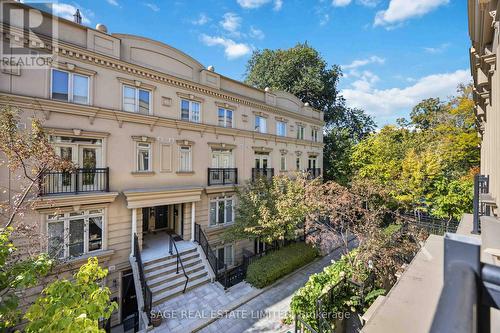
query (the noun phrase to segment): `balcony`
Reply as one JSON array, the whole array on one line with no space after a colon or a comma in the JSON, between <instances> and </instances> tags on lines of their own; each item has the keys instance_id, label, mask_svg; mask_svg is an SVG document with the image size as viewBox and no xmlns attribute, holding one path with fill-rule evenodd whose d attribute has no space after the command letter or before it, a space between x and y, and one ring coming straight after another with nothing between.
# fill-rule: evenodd
<instances>
[{"instance_id":1,"label":"balcony","mask_svg":"<svg viewBox=\"0 0 500 333\"><path fill-rule=\"evenodd\" d=\"M268 180L271 180L274 175L274 168L252 168L252 181L254 181L259 178L264 178Z\"/></svg>"},{"instance_id":2,"label":"balcony","mask_svg":"<svg viewBox=\"0 0 500 333\"><path fill-rule=\"evenodd\" d=\"M40 179L39 190L39 196L66 194L74 194L94 192L109 192L109 168L93 168L89 169L80 168L67 172L63 171L53 171L45 172Z\"/></svg>"},{"instance_id":3,"label":"balcony","mask_svg":"<svg viewBox=\"0 0 500 333\"><path fill-rule=\"evenodd\" d=\"M321 168L307 168L308 178L313 179L317 178L321 176Z\"/></svg>"},{"instance_id":4,"label":"balcony","mask_svg":"<svg viewBox=\"0 0 500 333\"><path fill-rule=\"evenodd\" d=\"M473 234L481 234L480 216L491 216L494 208L496 208L496 202L494 198L490 195L489 190L489 176L485 176L479 174L474 176L474 187L473 210Z\"/></svg>"},{"instance_id":5,"label":"balcony","mask_svg":"<svg viewBox=\"0 0 500 333\"><path fill-rule=\"evenodd\" d=\"M234 185L238 183L238 179L237 168L208 168L208 186L219 185Z\"/></svg>"}]
</instances>

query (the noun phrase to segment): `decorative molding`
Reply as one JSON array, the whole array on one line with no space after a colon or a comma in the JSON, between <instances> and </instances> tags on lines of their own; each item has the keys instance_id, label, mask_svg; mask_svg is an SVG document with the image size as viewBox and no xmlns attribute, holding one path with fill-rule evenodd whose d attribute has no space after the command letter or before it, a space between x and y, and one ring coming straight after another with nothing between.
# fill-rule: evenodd
<instances>
[{"instance_id":1,"label":"decorative molding","mask_svg":"<svg viewBox=\"0 0 500 333\"><path fill-rule=\"evenodd\" d=\"M234 144L219 143L211 142L206 143L213 149L227 149L231 150L236 148L238 146Z\"/></svg>"},{"instance_id":2,"label":"decorative molding","mask_svg":"<svg viewBox=\"0 0 500 333\"><path fill-rule=\"evenodd\" d=\"M288 154L288 150L286 149L280 149L280 154L283 155L287 155Z\"/></svg>"},{"instance_id":3,"label":"decorative molding","mask_svg":"<svg viewBox=\"0 0 500 333\"><path fill-rule=\"evenodd\" d=\"M296 156L301 156L302 155L302 151L295 151Z\"/></svg>"},{"instance_id":4,"label":"decorative molding","mask_svg":"<svg viewBox=\"0 0 500 333\"><path fill-rule=\"evenodd\" d=\"M176 140L176 142L178 145L187 146L192 146L196 143L194 141L186 140Z\"/></svg>"},{"instance_id":5,"label":"decorative molding","mask_svg":"<svg viewBox=\"0 0 500 333\"><path fill-rule=\"evenodd\" d=\"M71 195L67 195L44 197L39 197L34 200L34 208L37 210L41 210L46 211L46 209L53 210L57 208L63 207L67 207L72 211L74 206L82 207L87 205L109 203L113 202L119 193L117 192L98 192L94 193L84 194Z\"/></svg>"},{"instance_id":6,"label":"decorative molding","mask_svg":"<svg viewBox=\"0 0 500 333\"><path fill-rule=\"evenodd\" d=\"M88 76L93 76L97 74L96 70L92 70L78 66L72 63L64 62L53 61L50 65L54 68L63 70L79 74L82 74Z\"/></svg>"},{"instance_id":7,"label":"decorative molding","mask_svg":"<svg viewBox=\"0 0 500 333\"><path fill-rule=\"evenodd\" d=\"M252 150L253 148L254 152L263 153L268 153L272 152L273 148L266 147L262 146L252 146Z\"/></svg>"},{"instance_id":8,"label":"decorative molding","mask_svg":"<svg viewBox=\"0 0 500 333\"><path fill-rule=\"evenodd\" d=\"M164 106L168 107L172 106L172 98L164 96L161 97L161 102L162 106Z\"/></svg>"},{"instance_id":9,"label":"decorative molding","mask_svg":"<svg viewBox=\"0 0 500 333\"><path fill-rule=\"evenodd\" d=\"M157 138L145 136L131 136L134 141L142 142L146 142L151 143L157 140L155 139Z\"/></svg>"},{"instance_id":10,"label":"decorative molding","mask_svg":"<svg viewBox=\"0 0 500 333\"><path fill-rule=\"evenodd\" d=\"M255 116L259 116L264 118L268 118L269 116L268 114L258 111L252 111L252 112Z\"/></svg>"},{"instance_id":11,"label":"decorative molding","mask_svg":"<svg viewBox=\"0 0 500 333\"><path fill-rule=\"evenodd\" d=\"M181 92L176 92L177 96L181 98L198 102L202 103L206 100L203 98L192 94L188 94Z\"/></svg>"},{"instance_id":12,"label":"decorative molding","mask_svg":"<svg viewBox=\"0 0 500 333\"><path fill-rule=\"evenodd\" d=\"M128 78L117 77L117 78L120 83L135 87L149 90L154 91L157 87L153 85L149 84L136 80L126 79Z\"/></svg>"},{"instance_id":13,"label":"decorative molding","mask_svg":"<svg viewBox=\"0 0 500 333\"><path fill-rule=\"evenodd\" d=\"M234 111L238 108L236 107L238 106L230 104L223 102L216 101L214 102L217 107L219 107L227 109Z\"/></svg>"},{"instance_id":14,"label":"decorative molding","mask_svg":"<svg viewBox=\"0 0 500 333\"><path fill-rule=\"evenodd\" d=\"M48 132L49 135L64 136L69 136L73 137L76 136L81 137L96 138L100 139L108 137L111 134L106 132L89 131L73 128L74 129L69 129L49 127L45 127L44 129Z\"/></svg>"},{"instance_id":15,"label":"decorative molding","mask_svg":"<svg viewBox=\"0 0 500 333\"><path fill-rule=\"evenodd\" d=\"M191 187L189 188L175 188L153 189L129 190L122 191L124 194L127 201L127 209L137 208L183 203L195 202L201 200L202 187Z\"/></svg>"},{"instance_id":16,"label":"decorative molding","mask_svg":"<svg viewBox=\"0 0 500 333\"><path fill-rule=\"evenodd\" d=\"M278 116L275 116L275 120L278 121L286 123L290 122L289 121L288 119Z\"/></svg>"}]
</instances>

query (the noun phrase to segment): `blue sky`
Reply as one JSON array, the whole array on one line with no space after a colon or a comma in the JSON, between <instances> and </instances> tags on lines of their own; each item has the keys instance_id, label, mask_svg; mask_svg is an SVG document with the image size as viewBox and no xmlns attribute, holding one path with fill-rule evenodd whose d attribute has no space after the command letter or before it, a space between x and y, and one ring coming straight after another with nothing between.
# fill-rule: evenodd
<instances>
[{"instance_id":1,"label":"blue sky","mask_svg":"<svg viewBox=\"0 0 500 333\"><path fill-rule=\"evenodd\" d=\"M468 60L467 12L466 1L460 0L180 0L165 1L155 0L136 1L125 0L71 0L59 2L56 7L60 16L70 17L76 8L80 8L84 17L84 23L91 26L104 22L110 33L127 33L145 36L171 45L189 54L206 66L213 65L218 73L240 80L244 79L245 65L253 49L269 48L289 48L297 43L306 41L318 50L330 65L337 64L342 66L345 75L341 80L340 88L349 105L363 108L374 117L379 125L393 123L396 118L407 115L412 106L424 98L435 96L445 98L455 93L457 84L469 81Z\"/></svg>"}]
</instances>

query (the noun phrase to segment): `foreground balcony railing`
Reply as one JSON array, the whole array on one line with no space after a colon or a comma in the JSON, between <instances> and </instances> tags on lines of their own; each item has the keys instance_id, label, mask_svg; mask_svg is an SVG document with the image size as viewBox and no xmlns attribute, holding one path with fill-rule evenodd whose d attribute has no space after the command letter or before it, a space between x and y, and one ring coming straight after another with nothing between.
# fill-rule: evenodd
<instances>
[{"instance_id":1,"label":"foreground balcony railing","mask_svg":"<svg viewBox=\"0 0 500 333\"><path fill-rule=\"evenodd\" d=\"M89 169L85 168L80 168L67 172L63 171L53 171L45 172L40 179L39 190L39 195L64 194L74 194L90 192L109 192L109 168L93 168Z\"/></svg>"},{"instance_id":2,"label":"foreground balcony railing","mask_svg":"<svg viewBox=\"0 0 500 333\"><path fill-rule=\"evenodd\" d=\"M490 313L491 308L500 309L500 267L480 262L481 250L481 243L480 239L454 234L446 234L444 241L444 283L430 333L446 332L463 333L476 332L481 333L492 332Z\"/></svg>"},{"instance_id":3,"label":"foreground balcony railing","mask_svg":"<svg viewBox=\"0 0 500 333\"><path fill-rule=\"evenodd\" d=\"M321 176L321 168L309 168L307 169L308 177L312 179L317 178Z\"/></svg>"},{"instance_id":4,"label":"foreground balcony railing","mask_svg":"<svg viewBox=\"0 0 500 333\"><path fill-rule=\"evenodd\" d=\"M208 186L215 185L230 185L238 183L238 179L237 168L208 168Z\"/></svg>"},{"instance_id":5,"label":"foreground balcony railing","mask_svg":"<svg viewBox=\"0 0 500 333\"><path fill-rule=\"evenodd\" d=\"M254 181L259 178L264 178L270 180L274 175L274 168L252 168L252 181Z\"/></svg>"}]
</instances>

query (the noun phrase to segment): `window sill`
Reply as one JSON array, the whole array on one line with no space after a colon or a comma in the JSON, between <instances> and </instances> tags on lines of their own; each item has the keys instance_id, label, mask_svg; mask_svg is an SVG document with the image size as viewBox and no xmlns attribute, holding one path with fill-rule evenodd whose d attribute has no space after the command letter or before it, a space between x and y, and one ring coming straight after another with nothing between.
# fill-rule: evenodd
<instances>
[{"instance_id":1,"label":"window sill","mask_svg":"<svg viewBox=\"0 0 500 333\"><path fill-rule=\"evenodd\" d=\"M193 175L196 173L193 171L177 171L176 174L181 175Z\"/></svg>"},{"instance_id":2,"label":"window sill","mask_svg":"<svg viewBox=\"0 0 500 333\"><path fill-rule=\"evenodd\" d=\"M100 263L101 264L102 264L102 260L100 259L105 259L110 257L110 256L114 254L115 250L98 250L96 251L87 253L77 257L73 257L60 259L60 261L58 267L63 268L71 268L71 266L77 265L79 266L85 262L90 258L95 257L99 259Z\"/></svg>"},{"instance_id":3,"label":"window sill","mask_svg":"<svg viewBox=\"0 0 500 333\"><path fill-rule=\"evenodd\" d=\"M153 171L135 171L131 172L132 175L137 176L151 176L155 175L155 172Z\"/></svg>"},{"instance_id":4,"label":"window sill","mask_svg":"<svg viewBox=\"0 0 500 333\"><path fill-rule=\"evenodd\" d=\"M234 225L234 222L230 222L232 223L228 223L213 225L208 225L208 229L211 230L216 230L223 229L230 226Z\"/></svg>"}]
</instances>

